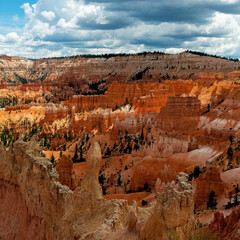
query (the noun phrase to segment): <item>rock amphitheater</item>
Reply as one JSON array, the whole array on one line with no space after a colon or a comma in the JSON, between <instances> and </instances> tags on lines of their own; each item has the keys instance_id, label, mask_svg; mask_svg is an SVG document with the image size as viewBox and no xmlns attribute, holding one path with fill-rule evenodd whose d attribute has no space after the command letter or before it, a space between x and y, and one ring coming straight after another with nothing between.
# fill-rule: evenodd
<instances>
[{"instance_id":1,"label":"rock amphitheater","mask_svg":"<svg viewBox=\"0 0 240 240\"><path fill-rule=\"evenodd\" d=\"M240 238L240 62L185 52L176 55L153 53L105 58L85 58L81 57L31 60L17 57L0 56L0 235L0 240L55 240L124 240L226 239L235 240Z\"/></svg>"}]
</instances>

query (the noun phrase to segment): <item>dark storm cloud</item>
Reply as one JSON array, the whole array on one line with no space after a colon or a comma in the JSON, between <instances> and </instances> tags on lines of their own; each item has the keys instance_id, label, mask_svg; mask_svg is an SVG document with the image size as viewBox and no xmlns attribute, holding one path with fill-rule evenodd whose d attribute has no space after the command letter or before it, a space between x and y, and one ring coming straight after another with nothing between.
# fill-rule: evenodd
<instances>
[{"instance_id":1,"label":"dark storm cloud","mask_svg":"<svg viewBox=\"0 0 240 240\"><path fill-rule=\"evenodd\" d=\"M118 13L118 15L112 14L105 16L105 21L106 19L107 23L98 23L94 20L90 20L86 21L86 20L79 19L76 24L83 30L111 30L123 28L130 26L134 24L134 19L128 16L127 15L125 12L121 12L123 13Z\"/></svg>"},{"instance_id":2,"label":"dark storm cloud","mask_svg":"<svg viewBox=\"0 0 240 240\"><path fill-rule=\"evenodd\" d=\"M213 6L209 6L209 9L214 11L218 11L223 13L232 14L240 14L240 1L236 2L238 3L225 4L221 4Z\"/></svg>"},{"instance_id":3,"label":"dark storm cloud","mask_svg":"<svg viewBox=\"0 0 240 240\"><path fill-rule=\"evenodd\" d=\"M128 14L128 16L144 22L154 24L158 24L162 22L176 22L185 23L202 24L208 22L215 12L218 11L224 13L231 13L240 14L240 3L228 3L217 0L216 1L182 0L173 0L169 1L163 0L124 0L120 1L114 0L86 0L85 3L93 3L104 4L106 10L113 12L121 19L122 17L121 12L124 12Z\"/></svg>"}]
</instances>

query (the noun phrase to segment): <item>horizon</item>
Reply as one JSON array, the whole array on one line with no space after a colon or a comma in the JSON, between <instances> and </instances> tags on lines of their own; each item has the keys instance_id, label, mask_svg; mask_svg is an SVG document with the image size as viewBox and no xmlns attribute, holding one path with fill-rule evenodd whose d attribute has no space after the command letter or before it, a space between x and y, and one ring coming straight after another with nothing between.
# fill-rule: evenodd
<instances>
[{"instance_id":1,"label":"horizon","mask_svg":"<svg viewBox=\"0 0 240 240\"><path fill-rule=\"evenodd\" d=\"M240 39L240 0L213 0L209 1L205 0L185 0L181 2L174 0L170 3L164 1L130 0L123 0L116 5L115 0L54 0L50 2L46 0L24 0L20 1L11 0L0 2L0 54L10 56L18 56L32 59L51 58L80 55L123 54L133 54L158 51L172 54L183 52L189 49L213 55L224 56L228 58L240 58L240 48L238 43Z\"/></svg>"},{"instance_id":2,"label":"horizon","mask_svg":"<svg viewBox=\"0 0 240 240\"><path fill-rule=\"evenodd\" d=\"M159 51L138 52L136 53L108 53L96 54L92 54L88 53L75 55L63 56L42 57L40 58L30 58L22 56L18 56L2 54L0 52L0 56L13 57L17 57L26 59L34 61L42 59L54 59L73 58L81 57L86 58L108 58L106 59L113 57L121 57L137 55L157 54L164 55L177 55L185 53L189 53L193 55L205 57L209 57L218 58L225 60L234 61L240 61L240 58L236 57L229 57L218 55L210 54L189 49L178 53L170 53Z\"/></svg>"}]
</instances>

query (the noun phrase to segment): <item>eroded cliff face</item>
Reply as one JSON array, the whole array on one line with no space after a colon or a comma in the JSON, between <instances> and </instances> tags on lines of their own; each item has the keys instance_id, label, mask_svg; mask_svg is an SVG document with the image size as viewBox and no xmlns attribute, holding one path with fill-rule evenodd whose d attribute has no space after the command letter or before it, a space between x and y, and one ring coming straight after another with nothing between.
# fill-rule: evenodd
<instances>
[{"instance_id":1,"label":"eroded cliff face","mask_svg":"<svg viewBox=\"0 0 240 240\"><path fill-rule=\"evenodd\" d=\"M164 55L152 54L105 59L45 59L34 61L33 66L27 60L16 58L2 58L5 68L0 70L4 80L0 82L0 103L2 107L0 117L0 137L7 148L1 148L0 172L1 198L0 206L1 214L0 227L1 238L6 239L30 239L38 232L39 239L54 239L57 235L58 239L142 239L171 239L174 235L183 239L191 232L193 222L184 218L192 219L192 192L189 185L184 190L180 188L179 182L187 182L176 178L181 171L192 175L193 197L198 220L203 224L210 223L207 218L213 218L213 213L205 207L212 189L217 196L218 207L226 219L227 210L221 210L227 203L230 191L234 196L237 184L240 184L239 173L240 100L239 71L228 72L237 68L239 63L205 57L200 57L185 53L177 55ZM34 142L28 143L16 139L22 138L27 142L32 136L36 138L45 154L49 158L54 155L59 176L47 159L41 157L40 150ZM26 84L6 83L6 77L12 81L28 80ZM71 160L76 153L81 163L74 163ZM221 225L227 222L220 215ZM173 210L179 215L173 218ZM25 75L20 75L23 68ZM34 82L28 81L39 79Z\"/></svg>"},{"instance_id":2,"label":"eroded cliff face","mask_svg":"<svg viewBox=\"0 0 240 240\"><path fill-rule=\"evenodd\" d=\"M8 151L1 145L0 153L1 157L0 172L0 182L1 195L0 207L1 211L0 232L1 239L54 239L61 235L61 229L64 224L62 217L64 213L63 207L64 205L64 195L71 192L68 188L63 186L57 182L58 175L50 162L46 159L41 157L40 150L36 145L35 142L27 143L18 140Z\"/></svg>"},{"instance_id":3,"label":"eroded cliff face","mask_svg":"<svg viewBox=\"0 0 240 240\"><path fill-rule=\"evenodd\" d=\"M0 208L1 212L0 229L0 235L1 239L84 239L118 239L125 227L131 231L136 231L137 239L171 239L172 233L175 236L187 236L191 231L193 224L193 204L191 187L186 182L187 174L180 174L178 178L177 188L169 188L158 196L156 206L152 214L151 208L145 210L149 212L144 218L136 216L137 228L128 226L131 222L132 214L126 200L105 200L102 196L102 190L98 181L98 175L101 164L101 150L98 143L94 142L89 150L87 157L87 163L85 176L81 183L81 186L72 192L68 187L62 185L57 181L58 175L52 164L46 159L41 156L41 152L34 140L28 143L18 140L8 151L1 145L0 153L1 157L0 174ZM116 231L120 234L115 235ZM131 239L127 237L123 239ZM144 211L140 209L137 211Z\"/></svg>"},{"instance_id":4,"label":"eroded cliff face","mask_svg":"<svg viewBox=\"0 0 240 240\"><path fill-rule=\"evenodd\" d=\"M141 239L175 239L173 238L182 239L186 239L192 232L194 228L194 217L192 213L194 208L194 204L191 185L187 183L188 179L188 174L180 173L177 178L177 189L170 187L163 192L157 195L157 202L152 214L147 221L142 230L141 234Z\"/></svg>"},{"instance_id":5,"label":"eroded cliff face","mask_svg":"<svg viewBox=\"0 0 240 240\"><path fill-rule=\"evenodd\" d=\"M76 179L75 173L73 169L73 164L72 160L68 157L66 156L62 156L57 163L56 168L57 171L59 175L59 179L58 179L60 183L64 185L69 187L71 190L75 190L77 188L78 184L77 180Z\"/></svg>"},{"instance_id":6,"label":"eroded cliff face","mask_svg":"<svg viewBox=\"0 0 240 240\"><path fill-rule=\"evenodd\" d=\"M197 78L202 71L206 74L201 76L202 82L209 84L209 78L213 81L222 79L227 73L238 69L239 63L217 58L194 55L187 52L175 55L167 54L142 54L130 56L105 58L84 58L80 57L56 59L46 59L32 60L15 57L1 56L0 69L0 80L11 82L32 81L41 81L37 85L29 83L27 87L32 90L36 90L42 87L48 89L61 87L72 87L77 90L87 93L94 93L105 92L109 86L114 81L120 82L143 81L150 81L155 82L160 80L173 79L182 79ZM215 71L223 73L220 74L208 74ZM97 90L91 83L96 83ZM44 81L43 85L40 83Z\"/></svg>"},{"instance_id":7,"label":"eroded cliff face","mask_svg":"<svg viewBox=\"0 0 240 240\"><path fill-rule=\"evenodd\" d=\"M128 207L126 201L119 200L107 201L102 198L97 176L99 173L90 167L98 165L101 158L101 153L98 145L94 145L90 150L87 160L88 164L86 177L82 184L81 188L73 192L67 187L62 185L57 181L58 175L52 164L46 159L41 156L39 149L34 141L29 143L18 141L7 152L1 144L0 186L1 192L0 210L1 208L0 235L1 239L99 239L103 239L110 232L124 226L128 211ZM89 221L92 216L93 222Z\"/></svg>"},{"instance_id":8,"label":"eroded cliff face","mask_svg":"<svg viewBox=\"0 0 240 240\"><path fill-rule=\"evenodd\" d=\"M193 231L194 227L194 217L193 210L194 206L192 190L191 185L187 183L188 175L183 173L180 173L177 178L177 184L173 186L169 186L165 188L163 192L159 193L157 196L155 205L151 206L148 208L137 208L134 203L132 207L128 219L127 226L121 231L119 231L115 234L113 234L111 239L120 240L120 239L149 240L162 240L179 239L181 240L186 239L190 236Z\"/></svg>"},{"instance_id":9,"label":"eroded cliff face","mask_svg":"<svg viewBox=\"0 0 240 240\"><path fill-rule=\"evenodd\" d=\"M240 238L239 227L240 229L240 208L238 207L234 207L236 208L233 208L231 213L227 216L224 216L224 214L220 212L215 212L213 221L211 223L209 227L212 232L214 233L218 233L221 238L221 239L232 240L236 240Z\"/></svg>"}]
</instances>

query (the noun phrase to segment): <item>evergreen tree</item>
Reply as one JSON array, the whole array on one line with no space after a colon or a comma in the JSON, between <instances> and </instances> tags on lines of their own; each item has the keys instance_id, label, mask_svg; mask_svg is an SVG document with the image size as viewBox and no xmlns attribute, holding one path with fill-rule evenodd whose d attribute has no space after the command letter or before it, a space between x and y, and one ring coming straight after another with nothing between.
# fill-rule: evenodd
<instances>
[{"instance_id":1,"label":"evergreen tree","mask_svg":"<svg viewBox=\"0 0 240 240\"><path fill-rule=\"evenodd\" d=\"M73 159L72 157L73 163L76 163L78 160L78 147L76 143L75 147L75 151Z\"/></svg>"},{"instance_id":2,"label":"evergreen tree","mask_svg":"<svg viewBox=\"0 0 240 240\"><path fill-rule=\"evenodd\" d=\"M199 166L195 166L193 174L194 178L196 178L200 175L201 171Z\"/></svg>"},{"instance_id":3,"label":"evergreen tree","mask_svg":"<svg viewBox=\"0 0 240 240\"><path fill-rule=\"evenodd\" d=\"M51 163L54 164L55 162L55 158L52 152L52 155L50 159Z\"/></svg>"},{"instance_id":4,"label":"evergreen tree","mask_svg":"<svg viewBox=\"0 0 240 240\"><path fill-rule=\"evenodd\" d=\"M229 147L227 151L227 154L230 160L234 159L233 158L233 151L232 147Z\"/></svg>"},{"instance_id":5,"label":"evergreen tree","mask_svg":"<svg viewBox=\"0 0 240 240\"><path fill-rule=\"evenodd\" d=\"M86 138L86 142L88 142L89 138L89 136L87 132Z\"/></svg>"},{"instance_id":6,"label":"evergreen tree","mask_svg":"<svg viewBox=\"0 0 240 240\"><path fill-rule=\"evenodd\" d=\"M111 154L110 148L108 146L105 154L105 156L110 156Z\"/></svg>"},{"instance_id":7,"label":"evergreen tree","mask_svg":"<svg viewBox=\"0 0 240 240\"><path fill-rule=\"evenodd\" d=\"M216 197L217 197L215 193L216 192L212 190L209 195L209 200L207 202L207 208L214 209L216 209L217 204L217 200Z\"/></svg>"},{"instance_id":8,"label":"evergreen tree","mask_svg":"<svg viewBox=\"0 0 240 240\"><path fill-rule=\"evenodd\" d=\"M230 192L229 195L229 202L231 205L232 201L232 192Z\"/></svg>"},{"instance_id":9,"label":"evergreen tree","mask_svg":"<svg viewBox=\"0 0 240 240\"><path fill-rule=\"evenodd\" d=\"M47 137L48 136L44 135L44 146L47 146Z\"/></svg>"},{"instance_id":10,"label":"evergreen tree","mask_svg":"<svg viewBox=\"0 0 240 240\"><path fill-rule=\"evenodd\" d=\"M105 178L104 174L100 174L102 175L99 175L99 184L102 185L104 184Z\"/></svg>"},{"instance_id":11,"label":"evergreen tree","mask_svg":"<svg viewBox=\"0 0 240 240\"><path fill-rule=\"evenodd\" d=\"M84 162L83 155L83 144L81 144L80 147L80 162Z\"/></svg>"},{"instance_id":12,"label":"evergreen tree","mask_svg":"<svg viewBox=\"0 0 240 240\"><path fill-rule=\"evenodd\" d=\"M239 186L238 183L236 188L235 189L234 205L236 205L234 206L238 205L239 201L238 203L238 194L240 190L239 191Z\"/></svg>"},{"instance_id":13,"label":"evergreen tree","mask_svg":"<svg viewBox=\"0 0 240 240\"><path fill-rule=\"evenodd\" d=\"M143 131L143 127L142 129L140 137L141 143L142 145L144 138Z\"/></svg>"},{"instance_id":14,"label":"evergreen tree","mask_svg":"<svg viewBox=\"0 0 240 240\"><path fill-rule=\"evenodd\" d=\"M71 141L73 140L73 137L71 131L69 134L68 140Z\"/></svg>"},{"instance_id":15,"label":"evergreen tree","mask_svg":"<svg viewBox=\"0 0 240 240\"><path fill-rule=\"evenodd\" d=\"M225 209L228 209L232 207L232 194L230 191L229 196L229 201L225 207Z\"/></svg>"},{"instance_id":16,"label":"evergreen tree","mask_svg":"<svg viewBox=\"0 0 240 240\"><path fill-rule=\"evenodd\" d=\"M121 174L119 172L118 181L118 186L121 186L122 185Z\"/></svg>"}]
</instances>

